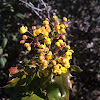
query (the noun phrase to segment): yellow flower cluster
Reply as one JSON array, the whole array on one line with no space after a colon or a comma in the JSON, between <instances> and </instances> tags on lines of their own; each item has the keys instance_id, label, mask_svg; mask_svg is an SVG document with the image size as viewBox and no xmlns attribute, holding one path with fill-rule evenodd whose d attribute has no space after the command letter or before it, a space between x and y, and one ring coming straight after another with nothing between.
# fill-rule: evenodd
<instances>
[{"instance_id":1,"label":"yellow flower cluster","mask_svg":"<svg viewBox=\"0 0 100 100\"><path fill-rule=\"evenodd\" d=\"M49 73L54 72L52 73L57 74L66 73L68 68L70 68L70 64L69 60L72 59L72 54L74 51L70 49L70 46L66 44L66 39L65 32L66 34L66 29L68 26L69 25L65 22L67 22L67 18L65 17L64 16L62 21L58 21L58 17L57 16L53 16L53 18L52 16L53 22L49 22L51 21L47 18L43 21L43 25L39 28L37 30L36 26L32 26L32 28L33 32L31 33L27 30L27 27L22 26L20 29L20 33L24 33L29 32L31 35L31 37L26 35L26 34L22 36L22 39L24 39L19 42L25 45L24 46L28 49L26 50L31 51L31 45L32 45L38 49L38 54L37 52L35 58L37 55L38 59L36 57L36 61L34 62L38 63L38 67L42 73L45 75L43 76L48 76ZM28 42L29 39L31 39L31 44L30 41ZM62 52L61 54L58 52ZM27 44L26 42L27 40Z\"/></svg>"}]
</instances>

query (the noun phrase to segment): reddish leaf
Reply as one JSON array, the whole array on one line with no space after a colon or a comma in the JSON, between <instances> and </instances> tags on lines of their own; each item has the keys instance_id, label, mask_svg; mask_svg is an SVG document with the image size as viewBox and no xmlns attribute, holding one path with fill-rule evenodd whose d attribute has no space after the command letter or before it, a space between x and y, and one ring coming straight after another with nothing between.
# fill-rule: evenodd
<instances>
[{"instance_id":1,"label":"reddish leaf","mask_svg":"<svg viewBox=\"0 0 100 100\"><path fill-rule=\"evenodd\" d=\"M16 67L12 67L9 69L10 73L10 74L12 77L14 73L15 75L18 71L17 66Z\"/></svg>"}]
</instances>

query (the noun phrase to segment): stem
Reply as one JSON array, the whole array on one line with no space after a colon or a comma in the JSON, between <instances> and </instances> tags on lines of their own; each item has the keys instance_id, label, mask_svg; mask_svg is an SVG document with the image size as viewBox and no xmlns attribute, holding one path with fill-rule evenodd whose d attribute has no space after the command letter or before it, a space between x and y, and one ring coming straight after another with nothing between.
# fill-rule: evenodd
<instances>
[{"instance_id":1,"label":"stem","mask_svg":"<svg viewBox=\"0 0 100 100\"><path fill-rule=\"evenodd\" d=\"M33 37L34 35L28 31L26 32L30 33Z\"/></svg>"},{"instance_id":2,"label":"stem","mask_svg":"<svg viewBox=\"0 0 100 100\"><path fill-rule=\"evenodd\" d=\"M29 36L27 37L30 38L33 40L35 39Z\"/></svg>"}]
</instances>

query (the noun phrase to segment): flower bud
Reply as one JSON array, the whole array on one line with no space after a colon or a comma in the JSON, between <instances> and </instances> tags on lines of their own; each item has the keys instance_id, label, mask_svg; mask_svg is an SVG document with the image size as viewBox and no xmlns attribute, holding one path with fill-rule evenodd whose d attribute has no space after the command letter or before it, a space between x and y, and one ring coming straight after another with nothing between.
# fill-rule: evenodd
<instances>
[{"instance_id":1,"label":"flower bud","mask_svg":"<svg viewBox=\"0 0 100 100\"><path fill-rule=\"evenodd\" d=\"M25 47L29 47L31 45L29 43L25 43L24 45Z\"/></svg>"},{"instance_id":2,"label":"flower bud","mask_svg":"<svg viewBox=\"0 0 100 100\"><path fill-rule=\"evenodd\" d=\"M58 25L61 23L59 21L54 21L56 22L53 24Z\"/></svg>"},{"instance_id":3,"label":"flower bud","mask_svg":"<svg viewBox=\"0 0 100 100\"><path fill-rule=\"evenodd\" d=\"M31 46L28 46L27 49L29 51L31 51Z\"/></svg>"},{"instance_id":4,"label":"flower bud","mask_svg":"<svg viewBox=\"0 0 100 100\"><path fill-rule=\"evenodd\" d=\"M62 23L60 26L61 29L64 29L65 27L64 23L63 25Z\"/></svg>"},{"instance_id":5,"label":"flower bud","mask_svg":"<svg viewBox=\"0 0 100 100\"><path fill-rule=\"evenodd\" d=\"M66 22L67 22L67 18L65 17L63 17L63 21Z\"/></svg>"},{"instance_id":6,"label":"flower bud","mask_svg":"<svg viewBox=\"0 0 100 100\"><path fill-rule=\"evenodd\" d=\"M23 44L25 43L25 40L21 40L20 43Z\"/></svg>"},{"instance_id":7,"label":"flower bud","mask_svg":"<svg viewBox=\"0 0 100 100\"><path fill-rule=\"evenodd\" d=\"M65 40L66 38L66 36L65 35L61 35L61 39Z\"/></svg>"},{"instance_id":8,"label":"flower bud","mask_svg":"<svg viewBox=\"0 0 100 100\"><path fill-rule=\"evenodd\" d=\"M61 33L66 33L66 30L65 29L61 29Z\"/></svg>"},{"instance_id":9,"label":"flower bud","mask_svg":"<svg viewBox=\"0 0 100 100\"><path fill-rule=\"evenodd\" d=\"M57 41L60 43L61 46L63 44L63 40L61 39Z\"/></svg>"},{"instance_id":10,"label":"flower bud","mask_svg":"<svg viewBox=\"0 0 100 100\"><path fill-rule=\"evenodd\" d=\"M68 28L68 24L64 24L66 28L67 26Z\"/></svg>"},{"instance_id":11,"label":"flower bud","mask_svg":"<svg viewBox=\"0 0 100 100\"><path fill-rule=\"evenodd\" d=\"M28 36L27 35L23 35L22 39L24 40L28 39Z\"/></svg>"},{"instance_id":12,"label":"flower bud","mask_svg":"<svg viewBox=\"0 0 100 100\"><path fill-rule=\"evenodd\" d=\"M54 44L58 47L60 47L60 43L58 42L57 42Z\"/></svg>"},{"instance_id":13,"label":"flower bud","mask_svg":"<svg viewBox=\"0 0 100 100\"><path fill-rule=\"evenodd\" d=\"M52 19L55 20L57 19L57 16L53 16Z\"/></svg>"},{"instance_id":14,"label":"flower bud","mask_svg":"<svg viewBox=\"0 0 100 100\"><path fill-rule=\"evenodd\" d=\"M43 25L48 25L49 23L49 22L45 20L44 22L43 20Z\"/></svg>"},{"instance_id":15,"label":"flower bud","mask_svg":"<svg viewBox=\"0 0 100 100\"><path fill-rule=\"evenodd\" d=\"M56 65L56 61L54 60L52 60L52 64L55 65Z\"/></svg>"},{"instance_id":16,"label":"flower bud","mask_svg":"<svg viewBox=\"0 0 100 100\"><path fill-rule=\"evenodd\" d=\"M36 26L32 26L32 30L36 30Z\"/></svg>"}]
</instances>

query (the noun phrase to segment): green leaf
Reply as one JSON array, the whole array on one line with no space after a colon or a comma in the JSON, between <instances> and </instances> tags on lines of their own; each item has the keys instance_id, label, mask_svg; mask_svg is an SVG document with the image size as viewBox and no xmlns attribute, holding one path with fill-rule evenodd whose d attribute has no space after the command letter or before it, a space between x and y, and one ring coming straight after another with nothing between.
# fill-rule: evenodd
<instances>
[{"instance_id":1,"label":"green leaf","mask_svg":"<svg viewBox=\"0 0 100 100\"><path fill-rule=\"evenodd\" d=\"M53 84L49 85L49 86L47 90L47 93L49 100L60 100L61 98L61 93L58 88L55 88L57 87Z\"/></svg>"},{"instance_id":2,"label":"green leaf","mask_svg":"<svg viewBox=\"0 0 100 100\"><path fill-rule=\"evenodd\" d=\"M2 47L5 48L7 44L8 40L9 39L5 38L4 37Z\"/></svg>"},{"instance_id":3,"label":"green leaf","mask_svg":"<svg viewBox=\"0 0 100 100\"><path fill-rule=\"evenodd\" d=\"M8 54L6 53L1 56L5 57L8 57Z\"/></svg>"},{"instance_id":4,"label":"green leaf","mask_svg":"<svg viewBox=\"0 0 100 100\"><path fill-rule=\"evenodd\" d=\"M24 19L24 15L22 13L18 13L14 16L19 18L21 19Z\"/></svg>"},{"instance_id":5,"label":"green leaf","mask_svg":"<svg viewBox=\"0 0 100 100\"><path fill-rule=\"evenodd\" d=\"M4 67L7 61L7 59L3 57L0 58L0 63L2 67Z\"/></svg>"},{"instance_id":6,"label":"green leaf","mask_svg":"<svg viewBox=\"0 0 100 100\"><path fill-rule=\"evenodd\" d=\"M70 68L77 72L82 72L83 71L80 67L75 65L71 65Z\"/></svg>"},{"instance_id":7,"label":"green leaf","mask_svg":"<svg viewBox=\"0 0 100 100\"><path fill-rule=\"evenodd\" d=\"M44 100L44 99L40 97L35 94L32 94L34 95L22 97L21 100Z\"/></svg>"},{"instance_id":8,"label":"green leaf","mask_svg":"<svg viewBox=\"0 0 100 100\"><path fill-rule=\"evenodd\" d=\"M72 81L70 80L71 76L72 75L68 72L66 73L62 73L61 75L57 76L56 75L54 79L55 81L56 82L49 84L51 85L46 86L48 87L50 87L46 89L47 91L47 95L48 93L49 100L69 100L69 91L72 87ZM55 92L56 96L53 95Z\"/></svg>"},{"instance_id":9,"label":"green leaf","mask_svg":"<svg viewBox=\"0 0 100 100\"><path fill-rule=\"evenodd\" d=\"M0 47L0 56L3 52L3 50L1 46Z\"/></svg>"},{"instance_id":10,"label":"green leaf","mask_svg":"<svg viewBox=\"0 0 100 100\"><path fill-rule=\"evenodd\" d=\"M16 35L12 35L12 39L13 41L17 41L17 39Z\"/></svg>"},{"instance_id":11,"label":"green leaf","mask_svg":"<svg viewBox=\"0 0 100 100\"><path fill-rule=\"evenodd\" d=\"M63 100L64 99L65 100L69 100L69 90L72 89L72 81L70 80L71 76L71 75L68 71L67 73L63 73L59 76L56 76L55 79L56 80L55 83L58 87L61 92Z\"/></svg>"},{"instance_id":12,"label":"green leaf","mask_svg":"<svg viewBox=\"0 0 100 100\"><path fill-rule=\"evenodd\" d=\"M21 78L14 78L16 79L11 79L13 80L9 81L10 83L2 88L7 88L14 87L20 79Z\"/></svg>"}]
</instances>

